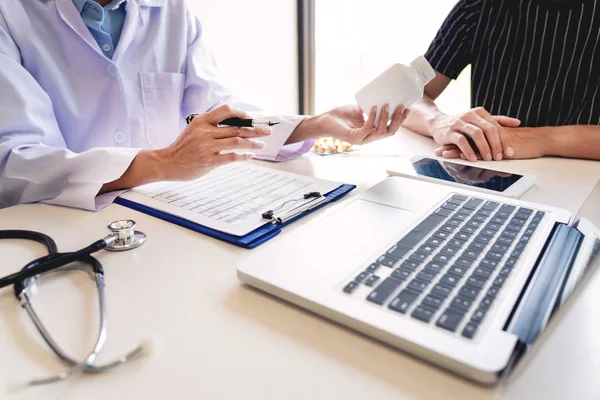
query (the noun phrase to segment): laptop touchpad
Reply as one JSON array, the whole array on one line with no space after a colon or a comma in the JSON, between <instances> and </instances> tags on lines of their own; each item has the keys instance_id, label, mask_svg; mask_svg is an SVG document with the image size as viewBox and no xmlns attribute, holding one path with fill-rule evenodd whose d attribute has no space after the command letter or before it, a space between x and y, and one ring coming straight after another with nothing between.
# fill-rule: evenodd
<instances>
[{"instance_id":1,"label":"laptop touchpad","mask_svg":"<svg viewBox=\"0 0 600 400\"><path fill-rule=\"evenodd\" d=\"M403 233L415 219L415 214L410 211L364 200L357 199L345 207L330 215L319 223L312 225L307 231L301 230L302 238L304 242L310 241L312 250L307 257L315 257L321 265L326 264L328 272L334 274L352 267L356 268L359 264L374 261L369 258L379 256L379 251L385 251L384 247Z\"/></svg>"}]
</instances>

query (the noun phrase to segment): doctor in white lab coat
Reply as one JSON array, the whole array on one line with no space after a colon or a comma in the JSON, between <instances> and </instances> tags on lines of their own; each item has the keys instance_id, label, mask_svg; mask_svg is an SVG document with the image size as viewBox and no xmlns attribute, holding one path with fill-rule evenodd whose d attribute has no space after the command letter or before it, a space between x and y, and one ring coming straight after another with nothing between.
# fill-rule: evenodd
<instances>
[{"instance_id":1,"label":"doctor in white lab coat","mask_svg":"<svg viewBox=\"0 0 600 400\"><path fill-rule=\"evenodd\" d=\"M0 206L40 201L96 211L111 202L119 191L158 180L182 180L195 178L217 166L257 156L262 159L276 161L288 159L309 150L312 138L331 136L354 143L364 143L394 134L406 116L403 106L395 110L389 126L374 127L374 109L365 122L361 109L355 106L341 107L316 117L280 116L265 116L283 122L272 129L218 127L218 122L228 117L254 115L261 111L237 100L220 83L213 59L203 44L201 25L182 0L0 0ZM187 128L183 119L190 113L201 113Z\"/></svg>"}]
</instances>

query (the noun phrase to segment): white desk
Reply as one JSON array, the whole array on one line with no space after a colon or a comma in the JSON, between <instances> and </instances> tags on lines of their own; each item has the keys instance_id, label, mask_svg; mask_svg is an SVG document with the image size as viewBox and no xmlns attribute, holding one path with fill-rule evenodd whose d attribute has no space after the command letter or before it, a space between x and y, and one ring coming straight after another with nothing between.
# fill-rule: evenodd
<instances>
[{"instance_id":1,"label":"white desk","mask_svg":"<svg viewBox=\"0 0 600 400\"><path fill-rule=\"evenodd\" d=\"M529 357L509 386L484 389L361 335L240 284L235 275L235 266L248 252L116 205L95 213L36 204L0 210L0 229L14 228L38 230L53 236L62 250L79 249L106 234L105 224L118 218L133 218L150 239L147 244L135 251L120 254L98 253L106 272L109 327L108 342L101 360L112 359L133 347L142 336L155 337L155 352L149 357L102 376L80 376L65 382L28 390L15 397L4 392L6 380L42 376L63 370L47 348L9 290L0 291L0 398L49 399L284 399L521 398L600 399L600 324L597 313L600 302L600 275L592 276L542 339L534 357ZM275 168L359 184L357 193L385 178L385 168L398 153L410 155L432 151L432 142L405 131L388 140L368 146L351 155L322 157L312 154L286 164L270 164ZM84 274L72 278L49 281L33 301L42 317L60 343L75 354L83 354L94 337L97 316L93 284ZM569 160L536 160L497 165L526 172L540 168L537 186L522 198L544 201L577 212L600 176L600 163ZM40 245L1 241L0 275L8 274L44 252ZM585 205L599 225L600 183ZM303 222L287 229L297 229Z\"/></svg>"}]
</instances>

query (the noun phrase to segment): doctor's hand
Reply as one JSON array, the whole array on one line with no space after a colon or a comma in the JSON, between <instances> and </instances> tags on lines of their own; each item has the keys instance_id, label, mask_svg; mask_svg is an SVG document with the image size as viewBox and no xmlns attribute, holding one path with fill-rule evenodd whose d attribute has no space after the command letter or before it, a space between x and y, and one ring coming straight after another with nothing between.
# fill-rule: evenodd
<instances>
[{"instance_id":1,"label":"doctor's hand","mask_svg":"<svg viewBox=\"0 0 600 400\"><path fill-rule=\"evenodd\" d=\"M363 112L360 107L353 105L340 107L336 108L317 117L320 131L327 136L342 140L351 144L365 144L394 135L408 115L409 110L403 106L399 106L393 111L392 118L389 124L385 123L387 122L390 114L389 105L385 104L381 111L380 123L376 126L375 121L377 108L373 107L369 112L368 119L365 120Z\"/></svg>"},{"instance_id":2,"label":"doctor's hand","mask_svg":"<svg viewBox=\"0 0 600 400\"><path fill-rule=\"evenodd\" d=\"M465 113L452 116L444 114L440 114L434 119L430 134L436 142L443 146L452 146L458 148L463 155L470 161L477 161L477 152L486 161L501 160L505 157L511 157L514 153L514 146L509 136L503 134L505 127L517 127L521 124L518 119L502 116L493 116L481 106Z\"/></svg>"},{"instance_id":3,"label":"doctor's hand","mask_svg":"<svg viewBox=\"0 0 600 400\"><path fill-rule=\"evenodd\" d=\"M403 106L399 106L394 110L390 124L381 123L376 126L375 121L377 108L373 107L369 112L369 118L365 120L363 112L356 104L333 109L323 114L307 118L300 123L288 140L287 145L309 139L316 139L322 137L332 137L353 144L364 144L391 136L395 134L408 114L408 110ZM389 106L384 104L381 114L380 121L387 121L390 113Z\"/></svg>"},{"instance_id":4,"label":"doctor's hand","mask_svg":"<svg viewBox=\"0 0 600 400\"><path fill-rule=\"evenodd\" d=\"M218 126L219 122L229 118L248 118L245 112L232 109L228 106L224 105L208 113L199 115L190 123L176 141L168 147L159 151L166 162L164 173L166 180L188 180L198 178L216 167L233 162L249 160L256 155L250 151L263 148L265 143L253 139L270 135L271 128L245 128L225 126Z\"/></svg>"},{"instance_id":5,"label":"doctor's hand","mask_svg":"<svg viewBox=\"0 0 600 400\"><path fill-rule=\"evenodd\" d=\"M186 128L176 141L171 145L165 148L156 150L141 150L121 177L102 186L99 193L127 189L146 184L159 181L175 181L190 180L201 176L219 166L238 161L244 161L254 157L252 150L264 148L264 143L253 139L270 135L271 128L246 128L218 126L219 122L232 117L245 118L249 117L242 111L234 110L225 105L205 114L198 115Z\"/></svg>"}]
</instances>

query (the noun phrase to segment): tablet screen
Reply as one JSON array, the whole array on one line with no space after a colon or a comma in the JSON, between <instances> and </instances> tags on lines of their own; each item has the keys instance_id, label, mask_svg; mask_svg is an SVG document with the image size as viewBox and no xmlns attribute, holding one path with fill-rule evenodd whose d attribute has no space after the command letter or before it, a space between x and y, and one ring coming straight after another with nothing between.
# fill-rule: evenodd
<instances>
[{"instance_id":1,"label":"tablet screen","mask_svg":"<svg viewBox=\"0 0 600 400\"><path fill-rule=\"evenodd\" d=\"M474 186L499 192L503 192L524 176L521 175L508 173L471 166L425 158L413 163L413 168L418 175L464 184L470 186Z\"/></svg>"}]
</instances>

